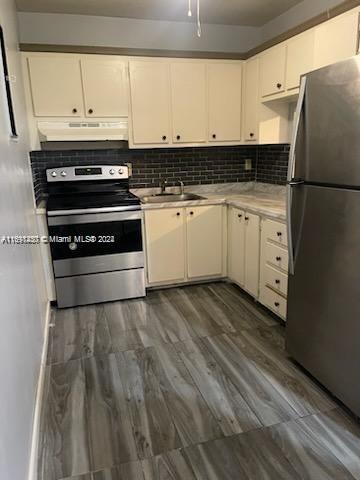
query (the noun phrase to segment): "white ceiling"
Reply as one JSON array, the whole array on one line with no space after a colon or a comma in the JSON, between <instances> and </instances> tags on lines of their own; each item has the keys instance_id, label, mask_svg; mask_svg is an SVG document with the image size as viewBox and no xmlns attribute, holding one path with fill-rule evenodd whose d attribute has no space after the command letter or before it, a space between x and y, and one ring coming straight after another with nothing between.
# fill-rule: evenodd
<instances>
[{"instance_id":1,"label":"white ceiling","mask_svg":"<svg viewBox=\"0 0 360 480\"><path fill-rule=\"evenodd\" d=\"M19 11L51 13L62 13L116 17L180 21L188 21L187 12L188 0L16 0ZM201 0L202 19L204 23L252 26L261 26L302 1L300 0ZM194 9L196 0L191 0Z\"/></svg>"}]
</instances>

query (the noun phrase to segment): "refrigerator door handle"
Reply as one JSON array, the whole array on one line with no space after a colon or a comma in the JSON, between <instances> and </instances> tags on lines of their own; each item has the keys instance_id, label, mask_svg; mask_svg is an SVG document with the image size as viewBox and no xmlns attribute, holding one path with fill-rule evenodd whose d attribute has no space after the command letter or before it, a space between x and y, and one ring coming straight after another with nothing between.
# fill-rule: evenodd
<instances>
[{"instance_id":1,"label":"refrigerator door handle","mask_svg":"<svg viewBox=\"0 0 360 480\"><path fill-rule=\"evenodd\" d=\"M287 214L288 247L289 255L289 274L294 275L295 264L294 255L294 245L292 231L293 231L292 226L292 188L302 185L305 181L294 179L295 174L296 152L296 145L298 137L301 116L305 97L306 83L306 78L305 76L301 78L299 97L295 114L293 134L290 151L288 175L287 198L286 210Z\"/></svg>"},{"instance_id":2,"label":"refrigerator door handle","mask_svg":"<svg viewBox=\"0 0 360 480\"><path fill-rule=\"evenodd\" d=\"M288 182L293 181L295 174L296 150L296 146L299 130L301 116L304 102L305 98L306 82L306 76L301 78L299 96L294 118L294 125L292 138L289 157Z\"/></svg>"}]
</instances>

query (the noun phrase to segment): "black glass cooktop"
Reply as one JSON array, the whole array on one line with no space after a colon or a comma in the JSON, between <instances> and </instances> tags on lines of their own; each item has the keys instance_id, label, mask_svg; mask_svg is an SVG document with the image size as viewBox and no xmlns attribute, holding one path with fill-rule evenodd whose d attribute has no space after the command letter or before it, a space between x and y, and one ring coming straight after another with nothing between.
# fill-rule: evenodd
<instances>
[{"instance_id":1,"label":"black glass cooktop","mask_svg":"<svg viewBox=\"0 0 360 480\"><path fill-rule=\"evenodd\" d=\"M47 210L49 211L94 208L101 208L136 205L140 204L139 198L129 192L122 192L124 191L116 193L112 192L99 194L99 193L78 194L70 195L50 195L47 204Z\"/></svg>"}]
</instances>

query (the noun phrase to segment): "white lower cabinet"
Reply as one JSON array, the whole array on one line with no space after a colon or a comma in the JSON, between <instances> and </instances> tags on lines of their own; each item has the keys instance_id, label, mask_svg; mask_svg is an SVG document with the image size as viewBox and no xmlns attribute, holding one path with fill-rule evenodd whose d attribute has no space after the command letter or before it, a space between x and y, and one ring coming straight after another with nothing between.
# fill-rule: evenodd
<instances>
[{"instance_id":1,"label":"white lower cabinet","mask_svg":"<svg viewBox=\"0 0 360 480\"><path fill-rule=\"evenodd\" d=\"M261 241L260 276L260 294L259 298L260 302L279 316L286 321L287 301L288 275L288 258L287 243L286 224L268 219L262 220Z\"/></svg>"},{"instance_id":2,"label":"white lower cabinet","mask_svg":"<svg viewBox=\"0 0 360 480\"><path fill-rule=\"evenodd\" d=\"M236 208L230 206L228 214L229 235L228 239L229 247L228 268L229 274L229 278L242 287L249 293L257 299L259 291L259 268L260 246L260 217L256 215L248 213Z\"/></svg>"},{"instance_id":3,"label":"white lower cabinet","mask_svg":"<svg viewBox=\"0 0 360 480\"><path fill-rule=\"evenodd\" d=\"M222 220L222 206L200 206L202 207L186 208L187 240L187 273L189 279L214 276L222 274L222 261L223 257L222 252L223 235Z\"/></svg>"},{"instance_id":4,"label":"white lower cabinet","mask_svg":"<svg viewBox=\"0 0 360 480\"><path fill-rule=\"evenodd\" d=\"M147 274L149 283L173 282L180 281L185 278L185 247L184 224L185 218L184 209L180 208L166 208L168 209L150 210L145 212L146 247L147 259Z\"/></svg>"},{"instance_id":5,"label":"white lower cabinet","mask_svg":"<svg viewBox=\"0 0 360 480\"><path fill-rule=\"evenodd\" d=\"M223 205L181 208L164 208L145 211L145 227L148 285L169 284L189 281L196 279L218 277L224 276L223 267L224 244L223 237Z\"/></svg>"}]
</instances>

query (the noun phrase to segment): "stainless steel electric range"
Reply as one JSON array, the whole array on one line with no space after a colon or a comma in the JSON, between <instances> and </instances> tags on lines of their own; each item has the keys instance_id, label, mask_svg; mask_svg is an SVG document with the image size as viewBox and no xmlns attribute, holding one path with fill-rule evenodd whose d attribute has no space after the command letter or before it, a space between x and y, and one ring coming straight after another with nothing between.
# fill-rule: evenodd
<instances>
[{"instance_id":1,"label":"stainless steel electric range","mask_svg":"<svg viewBox=\"0 0 360 480\"><path fill-rule=\"evenodd\" d=\"M142 235L142 214L140 200L129 192L129 176L128 167L122 165L110 166L98 165L96 166L68 167L53 168L46 171L49 190L49 197L47 205L48 226L55 281L58 308L68 307L145 296L144 257Z\"/></svg>"}]
</instances>

